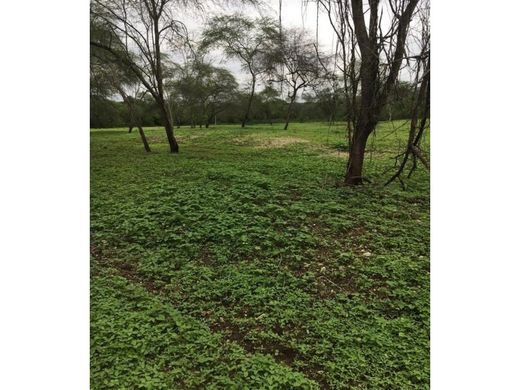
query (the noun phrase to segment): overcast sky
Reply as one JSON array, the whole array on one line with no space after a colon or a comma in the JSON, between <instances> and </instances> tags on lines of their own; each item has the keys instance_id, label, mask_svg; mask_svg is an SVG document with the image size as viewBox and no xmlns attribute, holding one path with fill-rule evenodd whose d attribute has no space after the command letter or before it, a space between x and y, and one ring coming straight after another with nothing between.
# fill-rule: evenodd
<instances>
[{"instance_id":1,"label":"overcast sky","mask_svg":"<svg viewBox=\"0 0 520 390\"><path fill-rule=\"evenodd\" d=\"M317 38L321 50L328 54L334 53L335 43L335 34L333 29L330 24L327 16L322 9L319 13L319 19L318 24L316 18L317 10L315 1L295 0L283 0L282 5L282 25L284 28L297 27L304 28L314 40ZM279 0L264 0L265 6L260 9L250 6L208 6L203 14L193 12L185 14L182 19L186 24L190 33L195 38L199 37L205 25L213 16L225 14L231 14L238 11L250 17L269 16L278 21L279 5ZM249 75L242 71L240 64L237 60L223 58L224 57L220 51L213 51L208 59L212 60L214 64L228 69L235 75L241 86L245 86L249 80ZM399 79L410 81L411 74L407 70L403 70ZM383 10L383 28L390 23L387 19L390 13L387 10Z\"/></svg>"},{"instance_id":2,"label":"overcast sky","mask_svg":"<svg viewBox=\"0 0 520 390\"><path fill-rule=\"evenodd\" d=\"M259 9L252 7L208 7L204 15L196 14L187 14L183 20L186 23L190 33L194 33L196 37L200 35L204 25L211 17L220 14L230 14L237 10L251 17L269 16L278 21L278 16L279 4L278 0L265 0L265 8ZM295 27L301 27L306 29L311 37L316 38L316 3L311 3L305 6L303 0L284 0L282 3L282 24L284 28ZM334 46L333 40L334 34L326 16L322 12L319 22L318 38L322 50L326 52L332 53ZM248 75L241 70L240 63L235 60L225 59L220 52L216 51L211 54L211 59L216 61L215 65L227 68L235 74L241 85L245 85L248 79Z\"/></svg>"}]
</instances>

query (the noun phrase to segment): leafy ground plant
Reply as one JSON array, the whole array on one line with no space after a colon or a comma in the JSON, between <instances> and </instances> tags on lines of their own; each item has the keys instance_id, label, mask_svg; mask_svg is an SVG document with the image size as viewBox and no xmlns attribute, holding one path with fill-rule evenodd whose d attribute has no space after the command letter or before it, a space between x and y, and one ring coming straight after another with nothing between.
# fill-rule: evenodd
<instances>
[{"instance_id":1,"label":"leafy ground plant","mask_svg":"<svg viewBox=\"0 0 520 390\"><path fill-rule=\"evenodd\" d=\"M419 170L407 182L406 192L399 185L381 186L406 139L406 127L383 122L368 142L366 170L373 183L361 188L340 187L345 164L344 126L305 122L283 132L280 126L219 126L208 129L178 129L179 139L183 146L181 155L170 155L162 129L145 128L154 153L144 153L137 134L128 134L126 129L91 130L91 388L166 389L232 388L243 389L424 389L429 387L429 179L427 173Z\"/></svg>"}]
</instances>

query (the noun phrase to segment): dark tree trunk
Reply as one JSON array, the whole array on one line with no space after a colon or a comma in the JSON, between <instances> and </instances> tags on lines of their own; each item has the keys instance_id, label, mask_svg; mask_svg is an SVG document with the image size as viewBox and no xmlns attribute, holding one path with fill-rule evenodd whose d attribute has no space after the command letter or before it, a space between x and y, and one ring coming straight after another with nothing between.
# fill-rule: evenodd
<instances>
[{"instance_id":1,"label":"dark tree trunk","mask_svg":"<svg viewBox=\"0 0 520 390\"><path fill-rule=\"evenodd\" d=\"M170 153L179 153L179 146L175 138L174 134L174 130L172 122L167 110L167 109L163 104L163 118L165 122L165 129L170 149Z\"/></svg>"},{"instance_id":2,"label":"dark tree trunk","mask_svg":"<svg viewBox=\"0 0 520 390\"><path fill-rule=\"evenodd\" d=\"M165 124L165 129L171 153L179 153L179 146L175 138L173 122L168 104L165 100L164 87L163 83L162 60L160 44L161 36L159 30L159 23L161 10L156 10L156 2L152 2L153 18L154 39L155 57L156 55L155 67L155 77L157 84L157 93L155 96L156 101L158 102L163 115L163 117Z\"/></svg>"},{"instance_id":3,"label":"dark tree trunk","mask_svg":"<svg viewBox=\"0 0 520 390\"><path fill-rule=\"evenodd\" d=\"M216 126L216 112L215 108L212 108L210 114L206 116L205 128L209 128L210 122L211 124L212 118L214 121Z\"/></svg>"},{"instance_id":4,"label":"dark tree trunk","mask_svg":"<svg viewBox=\"0 0 520 390\"><path fill-rule=\"evenodd\" d=\"M248 101L248 103L244 118L241 124L241 128L243 128L246 126L245 125L249 119L250 110L252 105L252 101L254 96L255 90L256 79L255 75L253 75L252 82L252 86L250 95Z\"/></svg>"},{"instance_id":5,"label":"dark tree trunk","mask_svg":"<svg viewBox=\"0 0 520 390\"><path fill-rule=\"evenodd\" d=\"M141 139L146 152L151 152L149 145L143 130L141 126L142 120L141 115L136 115L135 108L135 102L131 99L128 96L122 88L118 88L120 94L121 94L122 98L128 109L130 120L129 130L128 133L131 133L134 127L138 128Z\"/></svg>"},{"instance_id":6,"label":"dark tree trunk","mask_svg":"<svg viewBox=\"0 0 520 390\"><path fill-rule=\"evenodd\" d=\"M150 148L146 137L144 131L141 126L138 126L139 133L143 144L146 151L147 152L151 152L151 150Z\"/></svg>"},{"instance_id":7,"label":"dark tree trunk","mask_svg":"<svg viewBox=\"0 0 520 390\"><path fill-rule=\"evenodd\" d=\"M370 16L368 30L365 21L365 14L362 0L352 0L352 20L361 55L360 77L361 87L361 94L360 105L356 117L356 121L349 150L349 155L345 177L345 185L357 185L363 183L362 170L366 144L369 136L375 129L382 109L385 105L387 96L396 83L405 50L405 44L408 27L414 10L419 0L410 0L400 15L396 17L398 21L396 45L386 80L381 80L379 76L379 55L381 50L378 44L379 0L369 0ZM355 94L352 101L355 102Z\"/></svg>"},{"instance_id":8,"label":"dark tree trunk","mask_svg":"<svg viewBox=\"0 0 520 390\"><path fill-rule=\"evenodd\" d=\"M350 148L345 178L345 185L358 185L363 184L363 165L366 146L369 134L374 130L375 125L370 128L370 124L366 126L355 129L353 139Z\"/></svg>"},{"instance_id":9,"label":"dark tree trunk","mask_svg":"<svg viewBox=\"0 0 520 390\"><path fill-rule=\"evenodd\" d=\"M266 111L267 117L267 118L271 126L273 125L272 114L270 105L268 105L267 112Z\"/></svg>"},{"instance_id":10,"label":"dark tree trunk","mask_svg":"<svg viewBox=\"0 0 520 390\"><path fill-rule=\"evenodd\" d=\"M293 93L291 100L288 107L286 118L285 127L284 125L284 130L287 130L289 125L290 117L292 110L293 104L295 100L295 97L296 93Z\"/></svg>"},{"instance_id":11,"label":"dark tree trunk","mask_svg":"<svg viewBox=\"0 0 520 390\"><path fill-rule=\"evenodd\" d=\"M179 153L179 146L174 136L173 132L173 128L169 122L166 126L166 130L168 141L170 148L170 153L175 153L173 154Z\"/></svg>"},{"instance_id":12,"label":"dark tree trunk","mask_svg":"<svg viewBox=\"0 0 520 390\"><path fill-rule=\"evenodd\" d=\"M161 111L165 125L165 129L171 153L179 153L179 146L174 135L174 128L172 119L165 101L162 99L160 99L161 107Z\"/></svg>"},{"instance_id":13,"label":"dark tree trunk","mask_svg":"<svg viewBox=\"0 0 520 390\"><path fill-rule=\"evenodd\" d=\"M404 170L410 156L413 158L413 165L408 175L408 179L417 167L417 157L429 171L429 164L422 154L419 148L419 143L426 126L426 122L429 114L430 100L429 60L426 64L425 71L412 112L409 135L406 150L405 150L403 159L397 171L385 184L386 185L392 183L395 179L399 179L403 187L405 186L400 177ZM421 121L420 120L419 130L416 135L417 123L421 106L423 106L423 113Z\"/></svg>"},{"instance_id":14,"label":"dark tree trunk","mask_svg":"<svg viewBox=\"0 0 520 390\"><path fill-rule=\"evenodd\" d=\"M179 146L174 136L173 131L173 127L169 121L168 120L165 127L169 145L170 147L170 152L173 153L179 153Z\"/></svg>"}]
</instances>

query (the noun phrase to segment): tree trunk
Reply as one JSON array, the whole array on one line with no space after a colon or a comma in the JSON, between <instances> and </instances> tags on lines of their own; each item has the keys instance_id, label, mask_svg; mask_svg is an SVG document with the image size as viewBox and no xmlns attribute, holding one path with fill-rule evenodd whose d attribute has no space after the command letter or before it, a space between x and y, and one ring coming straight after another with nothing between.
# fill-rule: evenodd
<instances>
[{"instance_id":1,"label":"tree trunk","mask_svg":"<svg viewBox=\"0 0 520 390\"><path fill-rule=\"evenodd\" d=\"M179 146L175 138L174 133L174 128L172 119L168 108L164 100L161 100L161 110L163 118L165 125L165 129L171 153L179 153Z\"/></svg>"},{"instance_id":2,"label":"tree trunk","mask_svg":"<svg viewBox=\"0 0 520 390\"><path fill-rule=\"evenodd\" d=\"M246 110L244 118L241 125L241 128L244 128L247 121L248 121L249 117L250 110L252 105L252 101L254 96L256 80L256 78L253 74L252 82L252 86L250 95L248 101L247 110Z\"/></svg>"},{"instance_id":3,"label":"tree trunk","mask_svg":"<svg viewBox=\"0 0 520 390\"><path fill-rule=\"evenodd\" d=\"M129 127L128 133L132 133L132 131L134 127L135 126L131 125Z\"/></svg>"},{"instance_id":4,"label":"tree trunk","mask_svg":"<svg viewBox=\"0 0 520 390\"><path fill-rule=\"evenodd\" d=\"M156 100L159 104L165 123L165 128L171 153L179 153L179 146L174 136L174 131L173 122L168 102L165 101L164 87L163 85L162 58L160 46L161 36L159 30L160 11L156 11L156 2L152 2L153 16L154 42L155 53L155 77L157 84L157 93L155 97Z\"/></svg>"},{"instance_id":5,"label":"tree trunk","mask_svg":"<svg viewBox=\"0 0 520 390\"><path fill-rule=\"evenodd\" d=\"M396 42L393 57L389 60L390 68L387 78L383 83L379 76L379 68L381 48L379 47L378 26L379 15L378 11L379 1L369 1L370 13L370 19L368 29L365 23L365 13L363 8L364 0L352 0L351 4L353 24L361 55L360 77L361 87L361 93L360 106L356 115L357 119L350 146L349 155L345 177L345 185L357 185L363 183L362 170L366 144L369 136L375 129L380 114L386 103L387 96L396 83L404 54L407 31L412 15L419 0L410 0L400 16L394 16L398 21ZM353 104L357 95L353 93Z\"/></svg>"},{"instance_id":6,"label":"tree trunk","mask_svg":"<svg viewBox=\"0 0 520 390\"><path fill-rule=\"evenodd\" d=\"M411 118L410 129L406 150L405 150L403 159L397 171L384 185L388 185L396 179L400 180L402 185L404 185L400 177L405 168L410 155L413 157L413 165L408 175L410 178L417 165L416 159L419 158L429 171L429 164L422 154L418 146L421 137L424 131L429 111L430 97L429 66L429 62L427 62L425 75L423 77L416 100L413 107ZM423 115L420 124L419 131L416 135L416 128L421 104L423 107Z\"/></svg>"},{"instance_id":7,"label":"tree trunk","mask_svg":"<svg viewBox=\"0 0 520 390\"><path fill-rule=\"evenodd\" d=\"M168 120L165 126L165 128L171 153L179 153L179 146L174 136L173 129L173 127L170 121Z\"/></svg>"},{"instance_id":8,"label":"tree trunk","mask_svg":"<svg viewBox=\"0 0 520 390\"><path fill-rule=\"evenodd\" d=\"M284 128L284 130L287 130L288 128L291 112L293 104L295 100L295 93L294 93L289 104L286 117L286 122Z\"/></svg>"},{"instance_id":9,"label":"tree trunk","mask_svg":"<svg viewBox=\"0 0 520 390\"><path fill-rule=\"evenodd\" d=\"M354 131L354 134L349 153L345 178L345 185L358 185L363 184L363 165L366 146L368 137L375 128L375 124L366 124L366 125L357 127Z\"/></svg>"},{"instance_id":10,"label":"tree trunk","mask_svg":"<svg viewBox=\"0 0 520 390\"><path fill-rule=\"evenodd\" d=\"M141 126L138 126L139 133L143 144L146 151L147 152L151 152L151 150L148 143L147 139L143 130Z\"/></svg>"}]
</instances>

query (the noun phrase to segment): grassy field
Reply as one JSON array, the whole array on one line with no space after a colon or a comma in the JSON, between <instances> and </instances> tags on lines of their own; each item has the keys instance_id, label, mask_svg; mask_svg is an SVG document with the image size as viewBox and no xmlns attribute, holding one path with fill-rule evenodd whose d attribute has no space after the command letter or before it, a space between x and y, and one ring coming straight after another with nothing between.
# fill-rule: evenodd
<instances>
[{"instance_id":1,"label":"grassy field","mask_svg":"<svg viewBox=\"0 0 520 390\"><path fill-rule=\"evenodd\" d=\"M91 387L97 389L422 389L429 388L429 177L421 167L407 182L406 192L398 184L382 187L400 144L404 145L408 133L406 123L382 123L369 141L365 172L373 183L362 188L339 187L346 162L343 127L316 123L291 124L288 131L281 130L282 125L251 126L246 129L223 125L207 129L178 129L181 154L169 155L163 129L145 129L153 152L145 154L136 131L129 135L125 129L91 130Z\"/></svg>"}]
</instances>

